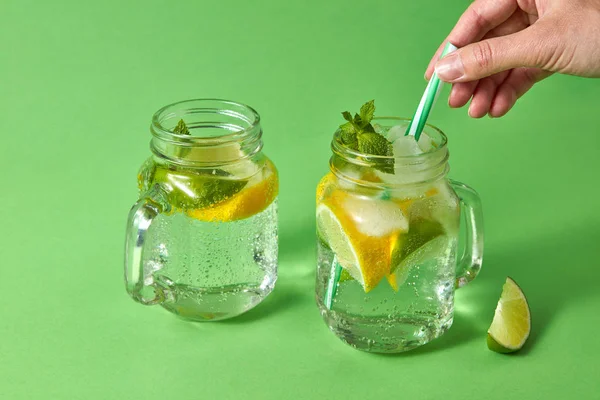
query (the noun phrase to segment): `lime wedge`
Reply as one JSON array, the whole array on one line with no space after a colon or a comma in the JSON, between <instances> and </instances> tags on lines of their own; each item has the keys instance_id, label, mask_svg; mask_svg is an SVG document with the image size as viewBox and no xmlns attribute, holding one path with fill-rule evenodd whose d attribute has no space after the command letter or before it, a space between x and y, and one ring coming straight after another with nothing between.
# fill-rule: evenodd
<instances>
[{"instance_id":1,"label":"lime wedge","mask_svg":"<svg viewBox=\"0 0 600 400\"><path fill-rule=\"evenodd\" d=\"M445 234L442 224L436 221L419 218L410 219L409 232L405 235L401 250L401 251L398 255L400 260L406 259L410 255L418 250L429 242Z\"/></svg>"},{"instance_id":2,"label":"lime wedge","mask_svg":"<svg viewBox=\"0 0 600 400\"><path fill-rule=\"evenodd\" d=\"M396 274L397 278L397 285L400 286L405 282L408 277L413 266L423 264L428 261L434 260L442 254L448 246L448 241L447 237L442 235L443 236L438 236L419 247L402 258L394 260L392 264L392 274Z\"/></svg>"},{"instance_id":3,"label":"lime wedge","mask_svg":"<svg viewBox=\"0 0 600 400\"><path fill-rule=\"evenodd\" d=\"M497 305L492 323L488 330L487 341L488 348L493 351L500 353L509 353L514 352L522 348L530 334L531 326L531 318L529 306L526 298L522 291L515 281L507 277L503 290Z\"/></svg>"},{"instance_id":4,"label":"lime wedge","mask_svg":"<svg viewBox=\"0 0 600 400\"><path fill-rule=\"evenodd\" d=\"M422 219L415 219L410 221L409 232L402 236L401 240L397 240L397 246L392 250L391 273L396 274L397 284L400 287L407 279L412 266L422 264L429 260L434 259L444 253L444 249L448 246L448 241L444 233L443 227L439 222Z\"/></svg>"}]
</instances>

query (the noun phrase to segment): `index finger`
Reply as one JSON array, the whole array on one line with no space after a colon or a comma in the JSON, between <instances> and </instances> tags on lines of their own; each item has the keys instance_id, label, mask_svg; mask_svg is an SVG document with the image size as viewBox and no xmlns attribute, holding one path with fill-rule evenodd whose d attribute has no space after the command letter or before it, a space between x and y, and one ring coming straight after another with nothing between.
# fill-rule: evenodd
<instances>
[{"instance_id":1,"label":"index finger","mask_svg":"<svg viewBox=\"0 0 600 400\"><path fill-rule=\"evenodd\" d=\"M459 48L480 40L491 30L500 25L512 16L518 7L517 0L475 0L462 15L451 32L438 49L430 62L426 71L426 78L429 79L433 73L434 67L445 45L448 41Z\"/></svg>"}]
</instances>

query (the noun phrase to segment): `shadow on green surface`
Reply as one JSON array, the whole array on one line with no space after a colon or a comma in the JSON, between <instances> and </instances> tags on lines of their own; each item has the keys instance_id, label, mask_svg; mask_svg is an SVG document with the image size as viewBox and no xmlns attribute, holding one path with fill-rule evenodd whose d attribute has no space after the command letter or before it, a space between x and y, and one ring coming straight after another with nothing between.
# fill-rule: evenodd
<instances>
[{"instance_id":1,"label":"shadow on green surface","mask_svg":"<svg viewBox=\"0 0 600 400\"><path fill-rule=\"evenodd\" d=\"M247 312L237 317L227 320L219 321L216 323L229 324L244 324L262 320L266 318L275 317L280 313L293 311L309 302L314 303L314 274L304 274L299 276L290 276L288 275L280 276L274 290L263 302Z\"/></svg>"},{"instance_id":2,"label":"shadow on green surface","mask_svg":"<svg viewBox=\"0 0 600 400\"><path fill-rule=\"evenodd\" d=\"M243 324L262 320L268 317L276 317L277 314L294 308L299 304L306 300L305 298L306 294L296 288L288 287L282 288L278 286L263 302L244 314L232 319L221 321L218 323L227 324Z\"/></svg>"},{"instance_id":3,"label":"shadow on green surface","mask_svg":"<svg viewBox=\"0 0 600 400\"><path fill-rule=\"evenodd\" d=\"M482 328L481 324L477 323L474 316L471 314L468 315L460 312L455 312L454 318L454 322L451 328L442 336L425 345L404 353L382 354L377 355L388 357L407 357L418 356L448 349L465 344L474 340L480 340L484 348L485 346L485 336L486 328Z\"/></svg>"},{"instance_id":4,"label":"shadow on green surface","mask_svg":"<svg viewBox=\"0 0 600 400\"><path fill-rule=\"evenodd\" d=\"M573 307L584 298L597 292L597 282L600 277L600 257L594 252L600 242L600 227L571 227L570 231L560 235L538 236L535 241L516 243L504 248L488 249L485 255L482 272L478 278L466 287L457 291L454 324L446 334L426 345L406 353L393 354L394 356L409 357L447 349L465 344L474 340L480 341L482 348L486 348L486 332L493 318L494 311L506 277L510 276L519 284L527 297L532 317L532 330L528 341L522 350L514 355L525 355L533 351L553 324L553 320L565 306Z\"/></svg>"}]
</instances>

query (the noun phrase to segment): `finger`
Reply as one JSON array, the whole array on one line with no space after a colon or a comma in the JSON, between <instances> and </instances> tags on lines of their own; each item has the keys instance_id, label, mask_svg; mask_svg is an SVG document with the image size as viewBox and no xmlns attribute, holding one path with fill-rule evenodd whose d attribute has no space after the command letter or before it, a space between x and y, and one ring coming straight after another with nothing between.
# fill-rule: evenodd
<instances>
[{"instance_id":1,"label":"finger","mask_svg":"<svg viewBox=\"0 0 600 400\"><path fill-rule=\"evenodd\" d=\"M507 20L493 29L488 32L482 39L487 39L495 37L504 36L512 34L527 28L531 25L527 14L520 9L517 9Z\"/></svg>"},{"instance_id":2,"label":"finger","mask_svg":"<svg viewBox=\"0 0 600 400\"><path fill-rule=\"evenodd\" d=\"M512 16L518 8L518 4L516 0L496 0L492 1L486 0L475 0L460 18L456 25L449 35L447 40L458 47L462 47L474 42L480 40L491 30L502 24Z\"/></svg>"},{"instance_id":3,"label":"finger","mask_svg":"<svg viewBox=\"0 0 600 400\"><path fill-rule=\"evenodd\" d=\"M518 99L522 96L536 83L544 79L552 74L551 72L533 68L518 68L511 71L507 78L498 88L489 111L489 115L495 118L503 116L512 108Z\"/></svg>"},{"instance_id":4,"label":"finger","mask_svg":"<svg viewBox=\"0 0 600 400\"><path fill-rule=\"evenodd\" d=\"M485 40L493 37L503 36L517 32L529 26L528 17L522 10L518 9L504 22L497 27L489 31L484 37ZM453 84L448 103L451 108L459 108L465 106L473 95L479 81L479 80L470 82L458 83ZM499 86L508 75L507 72L501 74L501 78L495 75L495 81Z\"/></svg>"},{"instance_id":5,"label":"finger","mask_svg":"<svg viewBox=\"0 0 600 400\"><path fill-rule=\"evenodd\" d=\"M540 59L540 54L545 54L547 46L545 38L545 29L536 24L526 29L510 35L493 38L474 43L458 50L445 57L436 64L435 70L441 80L448 82L465 82L480 79L502 71L520 67L537 67Z\"/></svg>"},{"instance_id":6,"label":"finger","mask_svg":"<svg viewBox=\"0 0 600 400\"><path fill-rule=\"evenodd\" d=\"M447 43L446 39L438 48L435 53L433 57L430 61L425 74L425 78L428 82L430 80L434 70L435 65L439 60L442 53Z\"/></svg>"},{"instance_id":7,"label":"finger","mask_svg":"<svg viewBox=\"0 0 600 400\"><path fill-rule=\"evenodd\" d=\"M456 108L461 107L467 104L467 103L473 95L480 81L475 81L471 82L459 83L454 84L450 95L449 104L451 107ZM507 71L497 74L491 76L492 82L494 83L494 87L500 86L509 74Z\"/></svg>"},{"instance_id":8,"label":"finger","mask_svg":"<svg viewBox=\"0 0 600 400\"><path fill-rule=\"evenodd\" d=\"M482 79L473 93L473 97L468 111L469 115L474 118L480 118L486 115L489 111L498 86L502 84L509 74L508 72L498 74Z\"/></svg>"},{"instance_id":9,"label":"finger","mask_svg":"<svg viewBox=\"0 0 600 400\"><path fill-rule=\"evenodd\" d=\"M453 29L447 38L438 49L429 64L425 75L427 79L430 79L437 61L446 43L449 41L459 48L481 39L492 29L498 26L508 19L518 9L518 4L516 0L498 0L494 1L484 0L475 0L462 15Z\"/></svg>"},{"instance_id":10,"label":"finger","mask_svg":"<svg viewBox=\"0 0 600 400\"><path fill-rule=\"evenodd\" d=\"M472 96L479 82L480 81L471 81L473 82L457 83L453 84L450 94L448 103L450 107L455 108L464 107Z\"/></svg>"}]
</instances>

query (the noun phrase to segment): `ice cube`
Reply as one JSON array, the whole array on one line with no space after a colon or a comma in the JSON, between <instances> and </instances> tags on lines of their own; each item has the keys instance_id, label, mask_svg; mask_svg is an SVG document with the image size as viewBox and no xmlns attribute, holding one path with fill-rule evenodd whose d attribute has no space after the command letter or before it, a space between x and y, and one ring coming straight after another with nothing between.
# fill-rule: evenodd
<instances>
[{"instance_id":1,"label":"ice cube","mask_svg":"<svg viewBox=\"0 0 600 400\"><path fill-rule=\"evenodd\" d=\"M394 153L397 156L402 156L418 154L430 151L433 147L433 143L430 137L424 132L420 136L418 143L418 148L410 143L408 138L411 138L414 143L414 139L410 136L405 136L406 130L406 126L398 125L389 129L387 136L388 140L393 143L398 141L402 144L398 144L398 154Z\"/></svg>"},{"instance_id":2,"label":"ice cube","mask_svg":"<svg viewBox=\"0 0 600 400\"><path fill-rule=\"evenodd\" d=\"M373 127L375 131L375 132L380 134L385 135L385 128L381 125L377 123L375 123L374 122Z\"/></svg>"},{"instance_id":3,"label":"ice cube","mask_svg":"<svg viewBox=\"0 0 600 400\"><path fill-rule=\"evenodd\" d=\"M339 165L339 173L346 178L338 180L338 185L342 188L348 190L354 189L356 186L355 182L360 181L361 177L361 173L359 169L353 165L349 163L346 163Z\"/></svg>"},{"instance_id":4,"label":"ice cube","mask_svg":"<svg viewBox=\"0 0 600 400\"><path fill-rule=\"evenodd\" d=\"M396 231L408 232L408 220L401 209L394 203L390 201L360 196L347 196L342 205L355 225L358 231L368 236L377 237L381 237Z\"/></svg>"},{"instance_id":5,"label":"ice cube","mask_svg":"<svg viewBox=\"0 0 600 400\"><path fill-rule=\"evenodd\" d=\"M404 137L406 130L407 127L402 125L396 125L389 129L388 133L387 134L387 138L390 142L394 142L395 140L399 138Z\"/></svg>"},{"instance_id":6,"label":"ice cube","mask_svg":"<svg viewBox=\"0 0 600 400\"><path fill-rule=\"evenodd\" d=\"M425 153L431 151L433 148L433 142L431 138L426 134L422 133L419 139L418 144L419 148Z\"/></svg>"},{"instance_id":7,"label":"ice cube","mask_svg":"<svg viewBox=\"0 0 600 400\"><path fill-rule=\"evenodd\" d=\"M455 193L446 181L442 181L436 183L423 193L422 196L411 205L410 214L410 218L422 218L440 223L445 232L455 232L458 228L459 200Z\"/></svg>"},{"instance_id":8,"label":"ice cube","mask_svg":"<svg viewBox=\"0 0 600 400\"><path fill-rule=\"evenodd\" d=\"M413 136L401 136L393 141L393 153L395 157L401 157L422 154L423 152L419 145L415 140Z\"/></svg>"}]
</instances>

